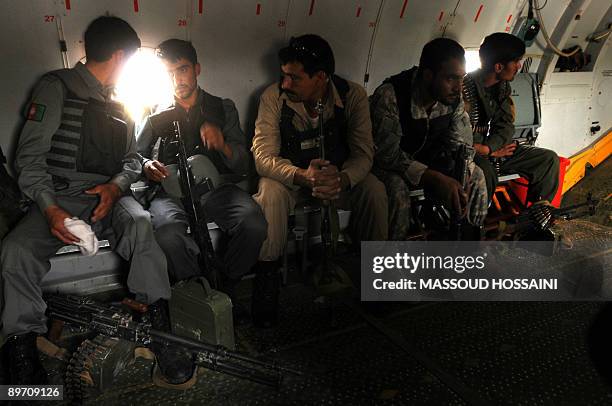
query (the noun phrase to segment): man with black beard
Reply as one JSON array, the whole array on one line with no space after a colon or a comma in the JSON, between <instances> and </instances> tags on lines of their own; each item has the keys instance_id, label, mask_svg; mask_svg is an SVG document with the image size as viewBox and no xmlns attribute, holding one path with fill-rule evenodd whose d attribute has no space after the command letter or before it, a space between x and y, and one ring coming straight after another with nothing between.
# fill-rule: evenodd
<instances>
[{"instance_id":1,"label":"man with black beard","mask_svg":"<svg viewBox=\"0 0 612 406\"><path fill-rule=\"evenodd\" d=\"M487 210L487 191L482 171L471 161L469 167L470 174L469 185L465 191L459 182L453 177L451 157L459 144L472 145L472 134L469 118L465 112L461 94L462 81L465 74L465 62L464 49L454 40L438 37L424 46L418 66L386 79L375 91L370 101L374 140L377 148L374 160L373 173L386 184L389 203L389 240L404 240L408 234L410 223L410 188L424 188L427 196L442 202L456 217L466 217L470 224L478 226L483 223Z\"/></svg>"}]
</instances>

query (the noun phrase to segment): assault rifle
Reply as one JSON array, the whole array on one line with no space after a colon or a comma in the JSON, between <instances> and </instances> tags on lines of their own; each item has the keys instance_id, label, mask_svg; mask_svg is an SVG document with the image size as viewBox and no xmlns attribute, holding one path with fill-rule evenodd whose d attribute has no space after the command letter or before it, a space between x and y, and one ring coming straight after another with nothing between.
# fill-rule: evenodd
<instances>
[{"instance_id":1,"label":"assault rifle","mask_svg":"<svg viewBox=\"0 0 612 406\"><path fill-rule=\"evenodd\" d=\"M473 155L473 148L466 144L460 143L455 152L455 167L453 173L454 177L461 185L463 191L467 192L469 177L469 163L471 162ZM450 230L451 230L451 237L457 241L461 240L462 232L462 226L463 220L460 215L455 214L452 218Z\"/></svg>"},{"instance_id":2,"label":"assault rifle","mask_svg":"<svg viewBox=\"0 0 612 406\"><path fill-rule=\"evenodd\" d=\"M222 266L216 256L208 228L207 222L201 200L202 196L214 189L214 186L208 177L201 182L197 183L187 156L185 145L181 133L179 121L173 121L174 137L171 142L177 145L177 154L179 177L179 181L182 197L182 202L188 218L191 234L197 245L200 251L200 265L205 277L209 280L214 287L218 288L218 280Z\"/></svg>"},{"instance_id":3,"label":"assault rifle","mask_svg":"<svg viewBox=\"0 0 612 406\"><path fill-rule=\"evenodd\" d=\"M130 313L116 306L104 305L84 297L55 295L48 298L47 303L47 317L57 319L75 325L85 331L90 331L106 336L125 340L148 347L154 342L163 343L169 343L185 348L193 354L197 365L234 376L250 380L258 383L275 387L279 387L283 378L282 371L300 375L300 372L279 366L274 363L269 363L229 350L222 346L209 344L192 339L153 329L149 323L135 321Z\"/></svg>"},{"instance_id":4,"label":"assault rifle","mask_svg":"<svg viewBox=\"0 0 612 406\"><path fill-rule=\"evenodd\" d=\"M352 286L350 279L343 269L333 263L332 260L336 253L337 237L339 230L338 212L334 202L329 200L323 200L321 203L321 237L323 248L322 262L319 270L315 272L315 285L322 294L329 294L336 293ZM319 151L320 159L325 160L326 158L323 117L324 107L320 99L316 104L316 109L319 119Z\"/></svg>"}]
</instances>

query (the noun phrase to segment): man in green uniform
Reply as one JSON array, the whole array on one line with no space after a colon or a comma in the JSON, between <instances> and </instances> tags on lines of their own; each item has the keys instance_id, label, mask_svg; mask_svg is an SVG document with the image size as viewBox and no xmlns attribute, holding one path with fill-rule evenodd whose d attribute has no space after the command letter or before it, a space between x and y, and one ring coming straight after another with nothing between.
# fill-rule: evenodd
<instances>
[{"instance_id":1,"label":"man in green uniform","mask_svg":"<svg viewBox=\"0 0 612 406\"><path fill-rule=\"evenodd\" d=\"M478 116L478 120L473 120L474 132L474 148L477 154L475 161L482 169L486 177L489 199L496 188L498 174L518 173L529 180L528 201L535 202L542 200L552 201L558 189L559 159L555 152L549 150L526 145L519 146L512 141L515 132L514 121L514 107L511 97L510 83L521 68L521 60L525 53L525 46L522 40L510 34L504 33L494 33L485 38L479 50L481 69L468 74L464 81L464 97L469 101L471 92L478 99L468 107L471 117ZM497 161L499 169L498 172L491 161Z\"/></svg>"}]
</instances>

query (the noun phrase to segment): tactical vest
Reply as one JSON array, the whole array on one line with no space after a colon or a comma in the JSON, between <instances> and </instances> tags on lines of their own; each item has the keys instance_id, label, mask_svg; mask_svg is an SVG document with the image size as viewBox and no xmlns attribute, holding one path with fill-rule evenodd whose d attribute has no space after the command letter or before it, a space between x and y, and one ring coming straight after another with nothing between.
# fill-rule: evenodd
<instances>
[{"instance_id":1,"label":"tactical vest","mask_svg":"<svg viewBox=\"0 0 612 406\"><path fill-rule=\"evenodd\" d=\"M287 105L284 99L279 124L281 139L281 145L280 156L289 160L295 165L301 168L308 168L311 160L320 158L319 143L319 128L298 131L292 123L296 112ZM325 149L326 159L340 169L349 155L349 148L347 140L347 122L344 108L334 106L334 112L333 117L327 120L323 125L324 129ZM346 97L349 90L349 82L333 74L332 80L339 94L344 106L346 105Z\"/></svg>"},{"instance_id":2,"label":"tactical vest","mask_svg":"<svg viewBox=\"0 0 612 406\"><path fill-rule=\"evenodd\" d=\"M59 79L62 83L66 92L64 99L60 126L51 139L51 147L46 158L49 172L53 174L54 170L81 172L112 176L120 172L127 148L127 115L122 105L115 102L104 102L91 98L83 98L73 91L69 85L77 73L69 69L65 69L52 72L47 74Z\"/></svg>"},{"instance_id":3,"label":"tactical vest","mask_svg":"<svg viewBox=\"0 0 612 406\"><path fill-rule=\"evenodd\" d=\"M450 176L455 168L453 149L450 145L448 136L452 123L453 113L437 117L433 119L413 119L411 114L412 98L412 78L417 66L409 70L404 71L387 79L382 83L390 83L393 87L397 102L400 123L403 134L400 141L400 148L409 154L416 160L423 163L432 168ZM455 110L459 103L454 106Z\"/></svg>"},{"instance_id":4,"label":"tactical vest","mask_svg":"<svg viewBox=\"0 0 612 406\"><path fill-rule=\"evenodd\" d=\"M166 165L177 163L177 153L176 144L172 143L174 136L174 121L179 121L181 128L181 133L188 157L199 154L207 156L213 163L221 175L233 172L227 166L216 151L210 151L203 146L200 136L199 129L203 122L208 122L217 126L223 129L226 122L225 114L222 99L204 92L203 103L199 106L202 120L194 125L188 126L185 122L185 116L174 106L153 115L149 117L153 134L151 145L155 144L160 137L163 141L163 146L160 150L158 159Z\"/></svg>"}]
</instances>

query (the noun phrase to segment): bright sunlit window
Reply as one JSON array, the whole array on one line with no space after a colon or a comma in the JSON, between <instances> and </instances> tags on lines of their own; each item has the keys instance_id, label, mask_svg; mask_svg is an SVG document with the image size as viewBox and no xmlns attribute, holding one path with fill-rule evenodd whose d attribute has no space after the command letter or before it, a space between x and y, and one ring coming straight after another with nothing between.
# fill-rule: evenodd
<instances>
[{"instance_id":1,"label":"bright sunlit window","mask_svg":"<svg viewBox=\"0 0 612 406\"><path fill-rule=\"evenodd\" d=\"M478 49L466 49L465 51L466 65L466 73L468 73L476 70L480 68L480 60L479 56Z\"/></svg>"},{"instance_id":2,"label":"bright sunlit window","mask_svg":"<svg viewBox=\"0 0 612 406\"><path fill-rule=\"evenodd\" d=\"M167 105L173 101L173 90L171 81L162 62L155 56L153 48L140 48L126 63L116 85L116 99L125 105L129 113L137 125L141 122L150 111L160 105Z\"/></svg>"}]
</instances>

